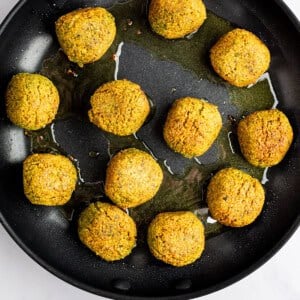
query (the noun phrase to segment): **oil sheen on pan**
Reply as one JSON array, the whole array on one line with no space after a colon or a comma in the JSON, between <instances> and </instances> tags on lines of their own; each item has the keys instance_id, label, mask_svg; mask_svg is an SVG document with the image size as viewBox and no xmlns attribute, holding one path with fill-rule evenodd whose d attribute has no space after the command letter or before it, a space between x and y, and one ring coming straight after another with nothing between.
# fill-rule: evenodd
<instances>
[{"instance_id":1,"label":"oil sheen on pan","mask_svg":"<svg viewBox=\"0 0 300 300\"><path fill-rule=\"evenodd\" d=\"M74 161L78 169L80 180L71 201L62 208L63 214L71 221L74 212L97 200L105 198L103 187L106 166L110 158L121 149L133 147L147 151L158 161L164 172L164 181L159 192L150 202L128 211L144 234L149 223L158 212L185 210L193 211L204 222L206 238L217 235L228 229L219 224L209 216L204 191L208 181L215 172L225 167L230 166L243 170L266 183L266 170L252 166L243 159L238 146L236 134L236 124L244 116L257 110L274 108L278 102L268 73L264 74L257 83L247 88L236 88L224 82L213 71L210 65L208 56L209 50L218 38L236 26L208 11L207 19L199 31L183 39L174 41L163 39L151 31L146 17L147 11L146 2L133 0L112 6L109 10L115 17L118 30L116 38L112 46L101 60L81 68L69 61L62 51L46 59L40 72L52 80L63 97L56 120L52 125L35 132L25 131L31 139L32 152L51 152L66 155ZM165 143L161 134L167 112L174 100L186 96L204 98L217 105L222 113L223 127L218 139L207 153L191 160L172 152ZM88 120L89 98L100 85L108 81L125 78L141 85L148 96L151 106L151 114L144 126L134 135L126 137L119 137L99 131ZM79 141L75 132L88 132L85 142L90 144L89 152L84 153L71 145ZM128 65L127 57L135 57ZM144 243L141 238L138 243ZM93 166L91 173L89 166Z\"/></svg>"}]
</instances>

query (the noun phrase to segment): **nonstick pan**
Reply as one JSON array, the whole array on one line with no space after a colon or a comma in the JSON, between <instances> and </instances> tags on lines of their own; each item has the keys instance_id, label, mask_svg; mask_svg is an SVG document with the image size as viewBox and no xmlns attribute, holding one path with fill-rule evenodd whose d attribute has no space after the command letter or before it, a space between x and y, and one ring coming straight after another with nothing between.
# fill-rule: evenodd
<instances>
[{"instance_id":1,"label":"nonstick pan","mask_svg":"<svg viewBox=\"0 0 300 300\"><path fill-rule=\"evenodd\" d=\"M1 95L0 146L0 220L15 241L37 262L55 275L76 286L96 294L116 299L186 299L201 296L225 287L242 278L260 266L276 253L298 227L300 207L300 142L299 138L300 118L300 29L298 21L281 1L237 0L204 0L209 12L209 17L215 24L212 38L203 37L204 42L198 46L206 51L199 53L199 65L207 66L201 69L195 61L186 59L182 65L176 53L167 52L175 45L172 41L162 48L164 41L156 36L155 41L144 45L139 44L136 37L124 47L119 68L119 77L128 78L141 84L154 103L151 118L141 131L139 138L147 141L146 146L154 151L160 159L166 157L179 177L183 175L182 170L190 163L174 154L170 154L160 142L160 131L163 120L157 117L164 114L172 101L183 95L206 96L222 106L224 121L229 127L226 117L230 115L241 117L257 107L242 108L237 105L235 112L226 104L230 94L241 97L240 91L233 90L213 73L209 66L207 51L217 37L232 27L242 27L254 32L268 45L272 54L272 62L269 72L279 103L278 107L286 113L290 120L295 134L293 145L283 161L268 171L268 181L265 185L267 200L262 214L252 225L238 229L218 228L207 236L206 247L202 258L190 266L175 268L154 260L145 243L140 242L129 257L119 262L107 263L98 258L79 242L76 232L76 221L79 212L95 194L94 185L90 185L90 192L79 193L74 212L72 207L58 208L31 206L23 194L22 179L22 161L33 150L37 152L48 150L59 151L72 156L81 168L83 179L92 184L104 174L102 166L109 158L101 149L107 147L107 140L85 119L89 96L101 82L111 79L111 70L100 64L96 66L103 71L101 77L91 66L81 69L69 63L59 49L54 30L54 22L61 15L79 7L94 6L112 7L117 1L108 0L90 1L77 0L71 1L24 0L19 2L0 27L0 91ZM58 142L45 145L37 144L37 136L13 126L6 117L4 95L11 76L19 72L43 72L57 84L66 106L61 108L54 126L39 133L45 136L54 129ZM141 4L139 8L128 6L128 1L121 1L126 9L119 12L125 23L120 22L121 38L130 33L131 19L137 13L146 20L147 1L135 1ZM180 53L190 57L198 48L189 47L185 40L178 42ZM247 98L249 103L261 100L262 109L267 97L260 88L256 89L253 97ZM213 165L217 150L213 149L202 159L201 164ZM74 85L78 74L85 74L88 82ZM148 221L148 214L144 211L146 221L141 221L141 240ZM138 35L146 34L147 21L134 33ZM115 142L121 149L129 141ZM166 106L160 106L160 98L166 99ZM117 48L113 48L107 55L112 55ZM61 78L61 70L68 72ZM212 168L208 173L214 173L217 168ZM144 210L135 214L140 217ZM164 90L167 85L169 94Z\"/></svg>"}]
</instances>

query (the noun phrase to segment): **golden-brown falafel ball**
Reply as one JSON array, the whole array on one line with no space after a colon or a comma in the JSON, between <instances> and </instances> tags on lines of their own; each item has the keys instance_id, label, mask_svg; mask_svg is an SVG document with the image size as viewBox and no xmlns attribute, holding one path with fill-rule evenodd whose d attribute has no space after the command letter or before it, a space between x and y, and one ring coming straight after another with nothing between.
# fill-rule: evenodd
<instances>
[{"instance_id":1,"label":"golden-brown falafel ball","mask_svg":"<svg viewBox=\"0 0 300 300\"><path fill-rule=\"evenodd\" d=\"M57 112L59 105L59 94L53 83L47 78L38 74L20 73L14 76L13 76L8 86L6 93L6 108L9 119L16 125L28 130L37 130L44 127L53 121Z\"/></svg>"},{"instance_id":2,"label":"golden-brown falafel ball","mask_svg":"<svg viewBox=\"0 0 300 300\"><path fill-rule=\"evenodd\" d=\"M185 36L198 30L205 20L206 18L206 9L204 3L200 0L152 0L149 7L149 21L152 28L156 33L168 39L175 39L182 38Z\"/></svg>"},{"instance_id":3,"label":"golden-brown falafel ball","mask_svg":"<svg viewBox=\"0 0 300 300\"><path fill-rule=\"evenodd\" d=\"M227 226L236 227L240 227L245 226L253 222L258 217L262 210L264 204L265 196L264 190L260 182L243 171L233 168L226 168L218 172L211 180L208 186L207 193L207 203L212 217L222 224Z\"/></svg>"},{"instance_id":4,"label":"golden-brown falafel ball","mask_svg":"<svg viewBox=\"0 0 300 300\"><path fill-rule=\"evenodd\" d=\"M262 167L270 167L276 165L283 159L291 145L293 138L293 130L286 115L282 112L276 109L258 111L251 114L239 122L238 127L238 139L242 153L248 162L255 166Z\"/></svg>"},{"instance_id":5,"label":"golden-brown falafel ball","mask_svg":"<svg viewBox=\"0 0 300 300\"><path fill-rule=\"evenodd\" d=\"M270 64L270 52L266 45L254 34L244 29L235 29L222 36L218 41L210 50L210 58L212 66L218 75L231 84L240 87L244 87L256 82L263 73L266 72Z\"/></svg>"},{"instance_id":6,"label":"golden-brown falafel ball","mask_svg":"<svg viewBox=\"0 0 300 300\"><path fill-rule=\"evenodd\" d=\"M170 148L176 152L180 153L184 156L189 158L202 155L209 149L219 134L222 126L222 119L217 106L209 103L201 99L187 97L176 100L169 111L163 132L164 138Z\"/></svg>"},{"instance_id":7,"label":"golden-brown falafel ball","mask_svg":"<svg viewBox=\"0 0 300 300\"><path fill-rule=\"evenodd\" d=\"M76 10L60 17L56 22L56 32L60 45L70 61L76 63L81 67L85 64L91 63L97 61L105 54L112 44L116 35L116 27L114 17L106 9L99 7L92 8L85 8Z\"/></svg>"},{"instance_id":8,"label":"golden-brown falafel ball","mask_svg":"<svg viewBox=\"0 0 300 300\"><path fill-rule=\"evenodd\" d=\"M66 157L61 155L47 154L33 154L26 158L23 164L23 175L24 193L31 203L39 205L51 206L62 205L69 201L75 188L77 180L77 173L76 169L70 160Z\"/></svg>"},{"instance_id":9,"label":"golden-brown falafel ball","mask_svg":"<svg viewBox=\"0 0 300 300\"><path fill-rule=\"evenodd\" d=\"M132 218L116 206L106 203L97 202L89 205L80 215L78 223L78 232L81 242L87 246L91 250L103 259L107 261L113 261L122 259L129 255L135 246L137 232L135 223Z\"/></svg>"},{"instance_id":10,"label":"golden-brown falafel ball","mask_svg":"<svg viewBox=\"0 0 300 300\"><path fill-rule=\"evenodd\" d=\"M163 179L163 172L159 165L153 158L151 155L143 151L134 148L130 148L121 151L114 156L109 163L106 174L105 189L105 193L115 204L124 209L139 206L155 196L159 189Z\"/></svg>"},{"instance_id":11,"label":"golden-brown falafel ball","mask_svg":"<svg viewBox=\"0 0 300 300\"><path fill-rule=\"evenodd\" d=\"M151 223L148 229L148 236L147 238L149 247L152 254L158 259L168 264L179 267L187 265L192 263L200 257L204 249L205 240L204 231L204 227L201 222L193 213L185 211L173 212L161 213L155 217L155 218Z\"/></svg>"},{"instance_id":12,"label":"golden-brown falafel ball","mask_svg":"<svg viewBox=\"0 0 300 300\"><path fill-rule=\"evenodd\" d=\"M125 136L130 135L138 131L145 121L150 111L150 105L147 97L139 85L127 80L116 80L104 84L99 88L96 91L90 100L92 109L88 113L90 121L103 130L120 136Z\"/></svg>"}]
</instances>

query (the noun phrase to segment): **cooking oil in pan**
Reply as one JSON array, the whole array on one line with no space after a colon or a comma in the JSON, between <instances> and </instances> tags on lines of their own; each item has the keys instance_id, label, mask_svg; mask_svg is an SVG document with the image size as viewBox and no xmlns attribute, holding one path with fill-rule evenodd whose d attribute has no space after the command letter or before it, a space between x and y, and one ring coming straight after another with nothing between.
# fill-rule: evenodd
<instances>
[{"instance_id":1,"label":"cooking oil in pan","mask_svg":"<svg viewBox=\"0 0 300 300\"><path fill-rule=\"evenodd\" d=\"M147 131L143 132L146 127L156 132L161 129L165 116L167 107L164 99L154 93L157 78L153 76L151 84L145 83L145 91L152 99L152 114L146 125L135 135L124 137L119 137L99 131L108 141L106 150L110 157L121 149L135 147L150 153L160 164L164 172L164 181L157 195L150 201L136 208L129 209L129 213L141 228L145 228L157 213L168 211L191 210L204 222L207 238L219 234L227 229L210 218L205 199L205 189L210 178L218 170L229 165L244 170L261 180L263 176L264 170L251 166L241 156L236 137L236 123L244 116L256 110L272 108L274 101L274 91L266 78L247 88L236 88L226 83L215 74L209 64L208 53L210 48L220 36L234 28L229 22L208 11L208 17L201 29L189 38L173 41L163 39L152 32L147 21L147 12L146 1L132 0L115 5L109 9L115 15L118 31L115 42L102 59L94 63L81 68L68 61L62 51L44 61L41 73L51 79L57 85L61 98L61 103L57 117L60 122L75 117L88 123L87 113L89 106L89 98L98 87L105 82L132 75L135 81L143 83L143 79L152 75L142 65L139 72L130 73L137 55L149 55L154 64L174 66L183 74L170 90L168 97L169 104L176 99L180 90L184 92L184 86L191 83L185 81L188 75L195 80L197 86L203 86L203 98L207 98L205 93L211 93L212 99L207 99L219 106L223 119L223 127L219 136L214 145L214 152L191 160L183 160L183 171L179 172L173 168L172 162L181 158L176 154L170 154L170 160L163 157L162 153L170 151L164 143L161 135L157 135L157 141L147 140ZM88 182L83 178L79 182L72 199L63 209L68 218L72 218L74 210L86 205L92 201L100 200L107 201L104 194L103 180ZM53 127L49 126L39 131L27 133L31 138L33 152L47 152L60 153L68 156L76 162L76 157L70 157L55 138ZM91 149L88 154L91 159L99 159L100 153ZM215 89L219 89L223 99L218 99L213 97ZM185 97L192 91L187 88ZM106 169L107 159L102 167ZM165 104L165 110L160 109ZM152 146L158 143L158 147ZM126 67L123 65L127 60Z\"/></svg>"}]
</instances>

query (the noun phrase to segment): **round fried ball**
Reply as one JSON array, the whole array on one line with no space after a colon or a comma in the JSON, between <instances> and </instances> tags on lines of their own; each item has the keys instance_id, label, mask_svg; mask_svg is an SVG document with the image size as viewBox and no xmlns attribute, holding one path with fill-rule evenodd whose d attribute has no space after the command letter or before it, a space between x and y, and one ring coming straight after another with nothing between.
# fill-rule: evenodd
<instances>
[{"instance_id":1,"label":"round fried ball","mask_svg":"<svg viewBox=\"0 0 300 300\"><path fill-rule=\"evenodd\" d=\"M180 153L184 156L189 158L199 156L205 153L211 146L219 134L222 126L222 119L217 106L209 103L201 99L187 97L176 100L172 106L168 114L164 127L163 133L165 141L173 151Z\"/></svg>"},{"instance_id":2,"label":"round fried ball","mask_svg":"<svg viewBox=\"0 0 300 300\"><path fill-rule=\"evenodd\" d=\"M58 40L63 50L68 57L69 60L77 64L81 67L85 64L91 63L97 61L105 54L112 44L116 35L116 29L115 20L111 13L109 13L106 9L99 7L95 7L93 8L85 8L76 10L62 16L55 23Z\"/></svg>"},{"instance_id":3,"label":"round fried ball","mask_svg":"<svg viewBox=\"0 0 300 300\"><path fill-rule=\"evenodd\" d=\"M51 123L54 119L58 109L60 100L58 91L52 82L47 78L38 74L20 73L14 76L13 76L8 86L6 93L6 109L8 117L14 124L28 130L37 130L42 128Z\"/></svg>"},{"instance_id":4,"label":"round fried ball","mask_svg":"<svg viewBox=\"0 0 300 300\"><path fill-rule=\"evenodd\" d=\"M156 33L168 39L175 39L182 38L185 36L198 30L206 19L206 9L204 3L200 0L152 0L149 7L149 21L152 28Z\"/></svg>"},{"instance_id":5,"label":"round fried ball","mask_svg":"<svg viewBox=\"0 0 300 300\"><path fill-rule=\"evenodd\" d=\"M212 66L218 75L231 84L238 87L244 87L256 82L263 73L266 72L270 64L270 52L266 45L254 34L244 29L235 29L222 36L218 41L210 50L210 58Z\"/></svg>"},{"instance_id":6,"label":"round fried ball","mask_svg":"<svg viewBox=\"0 0 300 300\"><path fill-rule=\"evenodd\" d=\"M218 172L211 180L208 186L207 193L207 203L212 217L222 224L227 226L236 227L240 227L245 226L253 222L258 217L262 210L264 204L265 196L264 190L260 182L243 171L233 168L226 168Z\"/></svg>"},{"instance_id":7,"label":"round fried ball","mask_svg":"<svg viewBox=\"0 0 300 300\"><path fill-rule=\"evenodd\" d=\"M122 259L129 255L136 244L137 229L134 220L122 210L115 206L107 203L96 202L89 205L80 215L78 223L78 232L81 242L97 255L107 261L114 261Z\"/></svg>"},{"instance_id":8,"label":"round fried ball","mask_svg":"<svg viewBox=\"0 0 300 300\"><path fill-rule=\"evenodd\" d=\"M173 212L161 213L155 217L155 218L151 223L148 229L148 236L147 238L149 247L152 254L158 259L168 264L179 267L190 264L197 260L201 255L204 249L205 240L204 231L204 227L201 222L193 213L185 211Z\"/></svg>"},{"instance_id":9,"label":"round fried ball","mask_svg":"<svg viewBox=\"0 0 300 300\"><path fill-rule=\"evenodd\" d=\"M103 130L119 136L127 136L133 134L138 131L145 121L150 112L150 105L147 97L139 85L127 80L116 80L104 84L96 90L90 101L92 109L88 112L90 121Z\"/></svg>"},{"instance_id":10,"label":"round fried ball","mask_svg":"<svg viewBox=\"0 0 300 300\"><path fill-rule=\"evenodd\" d=\"M77 173L76 169L70 160L66 157L61 155L47 154L33 154L26 158L23 164L23 175L24 193L31 203L39 205L51 206L62 205L69 201L75 188L77 180Z\"/></svg>"},{"instance_id":11,"label":"round fried ball","mask_svg":"<svg viewBox=\"0 0 300 300\"><path fill-rule=\"evenodd\" d=\"M113 157L109 163L106 174L105 189L105 193L115 204L124 209L138 206L153 198L155 196L159 189L163 179L163 172L159 165L153 158L151 155L143 151L133 148L129 148L118 153Z\"/></svg>"},{"instance_id":12,"label":"round fried ball","mask_svg":"<svg viewBox=\"0 0 300 300\"><path fill-rule=\"evenodd\" d=\"M255 166L262 167L270 167L276 165L283 159L291 145L293 138L293 130L288 119L284 113L276 109L258 111L251 114L239 122L238 127L238 139L242 153L248 162Z\"/></svg>"}]
</instances>

